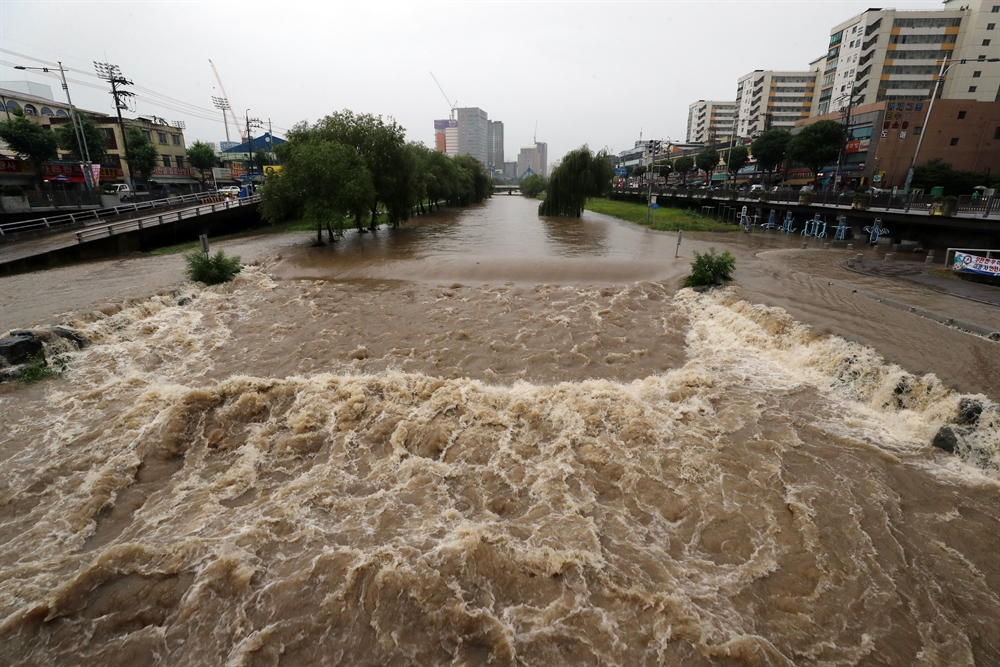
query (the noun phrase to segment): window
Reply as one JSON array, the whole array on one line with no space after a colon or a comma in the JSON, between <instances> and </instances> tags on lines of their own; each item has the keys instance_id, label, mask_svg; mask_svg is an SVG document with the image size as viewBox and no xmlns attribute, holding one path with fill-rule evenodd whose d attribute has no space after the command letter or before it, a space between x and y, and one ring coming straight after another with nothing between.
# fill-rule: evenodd
<instances>
[{"instance_id":1,"label":"window","mask_svg":"<svg viewBox=\"0 0 1000 667\"><path fill-rule=\"evenodd\" d=\"M922 126L914 126L913 132L914 136L918 136L922 134Z\"/></svg>"},{"instance_id":2,"label":"window","mask_svg":"<svg viewBox=\"0 0 1000 667\"><path fill-rule=\"evenodd\" d=\"M977 90L977 86L970 86L969 88L969 92L971 93L975 93Z\"/></svg>"},{"instance_id":3,"label":"window","mask_svg":"<svg viewBox=\"0 0 1000 667\"><path fill-rule=\"evenodd\" d=\"M996 23L988 23L986 29L989 30L994 30L996 27Z\"/></svg>"},{"instance_id":4,"label":"window","mask_svg":"<svg viewBox=\"0 0 1000 667\"><path fill-rule=\"evenodd\" d=\"M1000 13L1000 5L996 5L998 6L993 6L991 10L991 13Z\"/></svg>"},{"instance_id":5,"label":"window","mask_svg":"<svg viewBox=\"0 0 1000 667\"><path fill-rule=\"evenodd\" d=\"M965 119L966 115L967 112L963 110L958 112L958 119Z\"/></svg>"},{"instance_id":6,"label":"window","mask_svg":"<svg viewBox=\"0 0 1000 667\"><path fill-rule=\"evenodd\" d=\"M165 167L171 167L171 159L169 155L162 155L162 160L164 168Z\"/></svg>"},{"instance_id":7,"label":"window","mask_svg":"<svg viewBox=\"0 0 1000 667\"><path fill-rule=\"evenodd\" d=\"M991 40L989 39L984 39L982 43L983 46L989 46L991 42Z\"/></svg>"},{"instance_id":8,"label":"window","mask_svg":"<svg viewBox=\"0 0 1000 667\"><path fill-rule=\"evenodd\" d=\"M64 118L68 117L68 113L64 110L59 108L56 112L56 116L59 117L64 117Z\"/></svg>"},{"instance_id":9,"label":"window","mask_svg":"<svg viewBox=\"0 0 1000 667\"><path fill-rule=\"evenodd\" d=\"M959 138L952 138L950 141L950 145L953 146L957 146L959 141Z\"/></svg>"},{"instance_id":10,"label":"window","mask_svg":"<svg viewBox=\"0 0 1000 667\"><path fill-rule=\"evenodd\" d=\"M141 130L142 134L146 140L151 142L152 138L151 137L151 132L147 130Z\"/></svg>"},{"instance_id":11,"label":"window","mask_svg":"<svg viewBox=\"0 0 1000 667\"><path fill-rule=\"evenodd\" d=\"M24 111L25 115L33 116L38 115L37 109L34 105L30 104L24 104Z\"/></svg>"},{"instance_id":12,"label":"window","mask_svg":"<svg viewBox=\"0 0 1000 667\"><path fill-rule=\"evenodd\" d=\"M173 145L177 146L181 145L180 135L175 134L171 134L172 138Z\"/></svg>"},{"instance_id":13,"label":"window","mask_svg":"<svg viewBox=\"0 0 1000 667\"><path fill-rule=\"evenodd\" d=\"M980 78L981 76L981 71L974 71L972 76L974 77L972 78Z\"/></svg>"},{"instance_id":14,"label":"window","mask_svg":"<svg viewBox=\"0 0 1000 667\"><path fill-rule=\"evenodd\" d=\"M158 140L160 144L167 144L167 137L166 133L162 132L158 132Z\"/></svg>"},{"instance_id":15,"label":"window","mask_svg":"<svg viewBox=\"0 0 1000 667\"><path fill-rule=\"evenodd\" d=\"M42 107L41 111L41 115L44 116L53 116L53 113L51 109L47 107Z\"/></svg>"},{"instance_id":16,"label":"window","mask_svg":"<svg viewBox=\"0 0 1000 667\"><path fill-rule=\"evenodd\" d=\"M176 165L177 167L182 168L184 167L184 158L178 155L175 159Z\"/></svg>"}]
</instances>

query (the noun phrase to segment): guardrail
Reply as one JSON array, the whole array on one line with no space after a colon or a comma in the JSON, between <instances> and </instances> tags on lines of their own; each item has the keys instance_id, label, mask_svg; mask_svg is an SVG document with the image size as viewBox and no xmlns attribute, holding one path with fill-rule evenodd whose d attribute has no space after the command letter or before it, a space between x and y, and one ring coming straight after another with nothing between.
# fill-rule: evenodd
<instances>
[{"instance_id":1,"label":"guardrail","mask_svg":"<svg viewBox=\"0 0 1000 667\"><path fill-rule=\"evenodd\" d=\"M131 203L122 203L121 205L104 209L96 209L82 212L0 224L0 237L18 233L45 230L57 230L80 223L89 224L108 218L113 218L123 215L128 215L151 209L174 207L188 203L198 203L208 201L223 201L224 195L211 192L167 197L168 198Z\"/></svg>"},{"instance_id":2,"label":"guardrail","mask_svg":"<svg viewBox=\"0 0 1000 667\"><path fill-rule=\"evenodd\" d=\"M651 194L663 197L675 196L712 202L736 201L764 205L773 203L784 204L798 204L801 193L797 190L780 190L776 192L769 192L738 190L715 190L707 188L689 188L681 187L659 188L654 187ZM928 194L895 194L887 193L870 194L864 209L921 213L929 214L936 197ZM983 197L959 196L956 203L955 212L976 215L983 217L1000 217L1000 196ZM809 205L852 209L854 205L855 193L814 192L809 194ZM619 194L646 195L647 187L632 187L613 190Z\"/></svg>"},{"instance_id":3,"label":"guardrail","mask_svg":"<svg viewBox=\"0 0 1000 667\"><path fill-rule=\"evenodd\" d=\"M83 230L76 232L77 243L83 243L89 240L107 237L130 231L140 230L215 212L258 203L261 195L254 195L249 197L235 200L226 200L151 216L135 218L106 225L90 226Z\"/></svg>"}]
</instances>

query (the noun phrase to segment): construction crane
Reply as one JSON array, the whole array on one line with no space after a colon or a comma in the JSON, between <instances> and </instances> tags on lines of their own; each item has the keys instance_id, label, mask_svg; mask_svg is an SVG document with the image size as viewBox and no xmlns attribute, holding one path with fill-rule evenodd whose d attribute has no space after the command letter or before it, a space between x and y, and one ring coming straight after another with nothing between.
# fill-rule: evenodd
<instances>
[{"instance_id":1,"label":"construction crane","mask_svg":"<svg viewBox=\"0 0 1000 667\"><path fill-rule=\"evenodd\" d=\"M449 98L432 72L430 72L431 75L445 99L449 106L450 110L450 117L453 121L455 118L455 112L457 108L457 100L453 101L450 101Z\"/></svg>"},{"instance_id":2,"label":"construction crane","mask_svg":"<svg viewBox=\"0 0 1000 667\"><path fill-rule=\"evenodd\" d=\"M233 111L233 105L225 89L220 76L212 60L208 59L216 79L218 83L224 99L229 102L227 110L228 110L234 127L239 128L240 124Z\"/></svg>"}]
</instances>

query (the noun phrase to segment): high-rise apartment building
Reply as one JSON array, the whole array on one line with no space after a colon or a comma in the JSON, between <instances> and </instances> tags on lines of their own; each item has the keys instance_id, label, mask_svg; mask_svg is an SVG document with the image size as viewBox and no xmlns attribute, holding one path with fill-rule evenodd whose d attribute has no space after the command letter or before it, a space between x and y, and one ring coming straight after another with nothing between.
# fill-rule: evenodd
<instances>
[{"instance_id":1,"label":"high-rise apartment building","mask_svg":"<svg viewBox=\"0 0 1000 667\"><path fill-rule=\"evenodd\" d=\"M543 142L537 142L536 140L535 145L537 147L539 166L539 170L538 172L540 176L547 178L549 174L547 155L547 143Z\"/></svg>"},{"instance_id":2,"label":"high-rise apartment building","mask_svg":"<svg viewBox=\"0 0 1000 667\"><path fill-rule=\"evenodd\" d=\"M718 142L729 142L732 136L737 109L735 101L712 101L700 100L689 106L686 139L687 143L701 143L710 144Z\"/></svg>"},{"instance_id":3,"label":"high-rise apartment building","mask_svg":"<svg viewBox=\"0 0 1000 667\"><path fill-rule=\"evenodd\" d=\"M995 0L945 0L945 10L903 11L891 9L870 9L839 24L832 29L815 116L843 109L851 101L855 106L884 101L922 101L930 98L943 60L958 63L964 58L970 62L954 65L939 94L944 98L995 101L1000 90L1000 67L992 63L975 64L988 58L1000 57L1000 7Z\"/></svg>"},{"instance_id":4,"label":"high-rise apartment building","mask_svg":"<svg viewBox=\"0 0 1000 667\"><path fill-rule=\"evenodd\" d=\"M486 167L491 175L498 172L502 172L504 161L504 129L502 121L488 121L488 147Z\"/></svg>"},{"instance_id":5,"label":"high-rise apartment building","mask_svg":"<svg viewBox=\"0 0 1000 667\"><path fill-rule=\"evenodd\" d=\"M750 137L770 129L792 129L797 121L810 116L820 71L816 69L807 71L785 71L757 70L741 77L738 82L735 106L737 111L737 137Z\"/></svg>"},{"instance_id":6,"label":"high-rise apartment building","mask_svg":"<svg viewBox=\"0 0 1000 667\"><path fill-rule=\"evenodd\" d=\"M457 154L462 155L470 155L480 161L484 166L488 165L489 126L488 115L483 109L474 108L457 108Z\"/></svg>"}]
</instances>

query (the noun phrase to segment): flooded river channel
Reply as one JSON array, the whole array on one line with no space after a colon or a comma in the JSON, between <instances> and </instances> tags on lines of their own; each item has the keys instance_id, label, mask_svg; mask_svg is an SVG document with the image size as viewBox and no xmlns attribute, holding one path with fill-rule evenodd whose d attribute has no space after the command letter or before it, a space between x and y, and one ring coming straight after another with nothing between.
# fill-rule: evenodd
<instances>
[{"instance_id":1,"label":"flooded river channel","mask_svg":"<svg viewBox=\"0 0 1000 667\"><path fill-rule=\"evenodd\" d=\"M435 213L375 234L350 234L334 245L313 249L309 233L266 235L221 244L250 263L234 282L209 289L183 282L180 256L136 257L0 279L0 329L63 324L89 340L83 349L51 347L69 366L62 378L0 390L0 664L27 665L989 665L999 664L1000 392L996 343L886 304L891 301L1000 329L1000 309L840 268L847 252L808 247L778 234L707 233L678 239L589 212L580 220L540 219L535 201L498 195L481 207ZM736 284L707 294L680 289L693 252L712 245L737 254ZM945 424L958 439L954 455L930 444Z\"/></svg>"}]
</instances>

